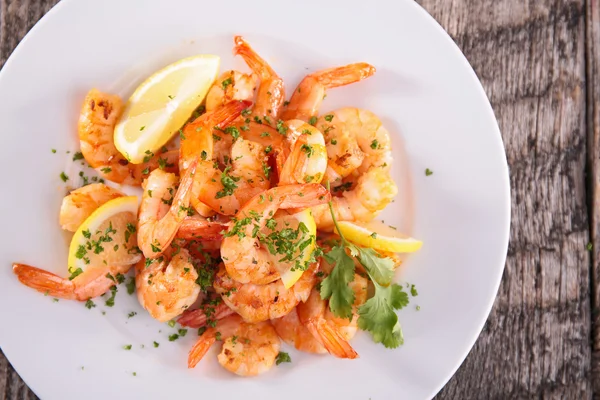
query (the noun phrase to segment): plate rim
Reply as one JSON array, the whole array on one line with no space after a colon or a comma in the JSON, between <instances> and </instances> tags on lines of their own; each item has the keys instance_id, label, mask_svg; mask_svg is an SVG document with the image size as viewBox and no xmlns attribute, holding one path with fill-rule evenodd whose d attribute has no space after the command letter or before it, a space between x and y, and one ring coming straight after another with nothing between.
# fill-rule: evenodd
<instances>
[{"instance_id":1,"label":"plate rim","mask_svg":"<svg viewBox=\"0 0 600 400\"><path fill-rule=\"evenodd\" d=\"M458 57L466 68L470 79L474 81L482 101L484 101L488 119L493 121L493 131L489 132L494 138L502 153L501 162L502 174L505 179L503 183L505 194L503 200L503 212L506 216L503 225L502 234L504 238L501 249L504 254L501 265L495 267L493 282L494 290L488 297L485 314L478 318L478 329L473 331L468 341L469 345L464 351L462 356L456 360L455 365L449 374L443 379L439 385L430 392L430 398L434 397L442 390L461 367L477 341L489 317L495 302L498 297L498 293L506 266L510 236L510 230L512 219L512 210L510 172L506 151L500 128L495 113L488 96L478 76L467 58L458 45L436 19L422 6L414 0L402 0L407 6L412 7L426 19L441 35L452 50ZM70 6L76 0L61 0L49 9L21 39L7 58L0 72L0 83L6 78L7 70L11 70L13 61L21 52L24 44L54 16L66 7ZM13 366L18 375L35 394L39 396L29 379L22 376L20 372ZM3 353L12 366L10 349L2 348Z\"/></svg>"}]
</instances>

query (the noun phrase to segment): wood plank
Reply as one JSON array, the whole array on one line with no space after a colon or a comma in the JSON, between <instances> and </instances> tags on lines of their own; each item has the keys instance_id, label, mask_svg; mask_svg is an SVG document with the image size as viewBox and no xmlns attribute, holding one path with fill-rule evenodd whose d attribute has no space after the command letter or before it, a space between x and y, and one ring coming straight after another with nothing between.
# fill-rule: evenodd
<instances>
[{"instance_id":1,"label":"wood plank","mask_svg":"<svg viewBox=\"0 0 600 400\"><path fill-rule=\"evenodd\" d=\"M477 343L457 373L439 394L439 399L524 398L592 398L590 362L590 308L589 275L590 257L585 248L589 238L584 170L586 165L585 5L583 0L560 1L468 0L422 0L421 4L446 28L470 61L481 80L494 108L502 132L511 172L512 204L511 240L505 273L493 311Z\"/></svg>"},{"instance_id":2,"label":"wood plank","mask_svg":"<svg viewBox=\"0 0 600 400\"><path fill-rule=\"evenodd\" d=\"M588 169L589 173L588 180L589 191L591 243L593 244L591 276L592 326L592 382L594 386L594 392L600 397L600 202L600 72L600 5L598 0L589 0L587 6L587 106L588 144L589 148L588 155Z\"/></svg>"},{"instance_id":3,"label":"wood plank","mask_svg":"<svg viewBox=\"0 0 600 400\"><path fill-rule=\"evenodd\" d=\"M585 8L583 0L420 0L421 4L447 29L475 68L491 100L502 130L511 171L513 219L507 268L494 309L476 345L463 365L438 397L444 399L539 397L560 398L592 398L589 337L591 333L589 276L590 256L584 249L589 239L584 169L586 164ZM54 4L56 0L0 0L0 64L1 66L25 33ZM36 399L0 353L0 400ZM599 44L597 0L590 0L588 32ZM593 138L598 141L598 106L594 105ZM595 250L594 277L599 277L598 255ZM591 219L594 233L599 221L594 209ZM596 284L593 299L597 308L600 295ZM596 141L589 145L598 154ZM600 244L594 235L595 248L600 250ZM598 46L593 49L597 61ZM599 337L596 330L596 352Z\"/></svg>"},{"instance_id":4,"label":"wood plank","mask_svg":"<svg viewBox=\"0 0 600 400\"><path fill-rule=\"evenodd\" d=\"M16 46L26 34L33 26L58 0L0 0L0 66L1 68ZM5 357L0 348L0 400L33 400L38 398L21 379Z\"/></svg>"}]
</instances>

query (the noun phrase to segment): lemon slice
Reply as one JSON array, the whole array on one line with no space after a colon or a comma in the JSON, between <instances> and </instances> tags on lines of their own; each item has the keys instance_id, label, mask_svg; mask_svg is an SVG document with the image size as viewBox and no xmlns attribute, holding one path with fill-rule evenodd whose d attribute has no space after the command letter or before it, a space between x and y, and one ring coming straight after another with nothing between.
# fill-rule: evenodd
<instances>
[{"instance_id":1,"label":"lemon slice","mask_svg":"<svg viewBox=\"0 0 600 400\"><path fill-rule=\"evenodd\" d=\"M366 223L362 223L343 221L337 222L342 235L348 240L361 246L372 248L377 250L400 253L408 253L417 251L421 248L422 242L402 234L393 228L379 221L373 221Z\"/></svg>"},{"instance_id":2,"label":"lemon slice","mask_svg":"<svg viewBox=\"0 0 600 400\"><path fill-rule=\"evenodd\" d=\"M270 232L280 232L285 229L291 229L297 231L302 222L305 228L304 231L300 230L296 242L298 248L294 255L294 261L288 262L289 261L282 262L276 261L275 264L280 274L285 288L287 289L293 286L303 274L304 270L299 268L294 268L296 265L296 260L302 265L309 260L315 248L317 226L309 208L300 212L293 214L277 214L274 219L278 225L271 227L265 227L262 232L268 235ZM312 237L314 239L304 248L300 250L300 244ZM272 256L277 260L281 260L282 255Z\"/></svg>"},{"instance_id":3,"label":"lemon slice","mask_svg":"<svg viewBox=\"0 0 600 400\"><path fill-rule=\"evenodd\" d=\"M134 264L142 258L137 246L136 226L138 207L138 197L132 196L115 198L107 202L98 208L82 223L74 234L70 244L68 262L69 272L73 273L80 268L83 272L89 266L100 266L104 264L115 266Z\"/></svg>"},{"instance_id":4,"label":"lemon slice","mask_svg":"<svg viewBox=\"0 0 600 400\"><path fill-rule=\"evenodd\" d=\"M155 152L169 140L185 123L194 111L202 102L218 74L220 63L220 57L213 55L198 55L177 61L155 73L147 79L138 87L130 98L120 119L115 128L114 135L115 146L129 161L135 164L142 163L148 151Z\"/></svg>"}]
</instances>

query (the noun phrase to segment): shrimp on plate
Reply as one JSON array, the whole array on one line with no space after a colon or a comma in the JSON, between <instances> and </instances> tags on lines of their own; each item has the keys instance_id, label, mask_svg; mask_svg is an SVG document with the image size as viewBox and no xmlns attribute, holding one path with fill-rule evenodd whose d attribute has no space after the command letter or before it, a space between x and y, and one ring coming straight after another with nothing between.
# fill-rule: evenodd
<instances>
[{"instance_id":1,"label":"shrimp on plate","mask_svg":"<svg viewBox=\"0 0 600 400\"><path fill-rule=\"evenodd\" d=\"M217 293L221 295L225 304L240 315L246 322L259 322L280 317L290 312L296 305L307 300L317 280L315 275L318 269L318 263L315 263L305 271L297 282L287 290L280 278L268 284L254 284L250 283L242 284L237 282L228 275L225 269L221 267L215 276L214 287Z\"/></svg>"},{"instance_id":2,"label":"shrimp on plate","mask_svg":"<svg viewBox=\"0 0 600 400\"><path fill-rule=\"evenodd\" d=\"M68 195L64 197L61 206L59 217L59 222L62 229L72 232L75 232L80 225L99 207L105 203L116 198L124 196L122 192L101 183L95 183L77 189L72 191Z\"/></svg>"},{"instance_id":3,"label":"shrimp on plate","mask_svg":"<svg viewBox=\"0 0 600 400\"><path fill-rule=\"evenodd\" d=\"M160 257L156 259L148 259L140 261L135 268L136 274L135 278L138 301L147 310L152 317L164 323L181 314L196 301L200 293L200 288L196 282L198 274L194 266L191 262L191 257L186 249L180 248L171 252L171 257Z\"/></svg>"},{"instance_id":4,"label":"shrimp on plate","mask_svg":"<svg viewBox=\"0 0 600 400\"><path fill-rule=\"evenodd\" d=\"M353 108L343 108L320 118L317 124L325 133L329 160L327 177L337 176L331 183L333 195L332 202L336 218L341 221L372 221L396 196L398 189L391 175L392 157L391 140L389 134L378 117L370 111ZM318 206L313 208L313 213L319 229L329 232L333 227L333 220L328 207ZM345 163L357 153L360 154L360 164L351 166ZM335 140L340 131L342 136L351 137L350 141ZM352 141L356 143L357 149L352 145L344 147L347 143ZM338 165L343 169L336 169ZM330 168L336 171L329 172Z\"/></svg>"},{"instance_id":5,"label":"shrimp on plate","mask_svg":"<svg viewBox=\"0 0 600 400\"><path fill-rule=\"evenodd\" d=\"M132 164L116 149L113 137L115 125L124 108L122 100L118 96L107 94L93 89L86 95L79 118L78 130L82 155L89 165L105 178L113 182L129 185L140 186L151 171L162 166L167 172L177 172L177 165L179 154L176 150L166 151L156 155L149 153L142 164Z\"/></svg>"},{"instance_id":6,"label":"shrimp on plate","mask_svg":"<svg viewBox=\"0 0 600 400\"><path fill-rule=\"evenodd\" d=\"M306 76L300 83L294 91L288 105L282 112L281 117L284 121L295 119L299 119L308 122L314 117L319 116L319 109L326 94L327 89L343 86L357 82L372 76L376 72L376 68L366 63L357 63L344 66L331 68L315 72Z\"/></svg>"},{"instance_id":7,"label":"shrimp on plate","mask_svg":"<svg viewBox=\"0 0 600 400\"><path fill-rule=\"evenodd\" d=\"M305 184L301 185L290 185L273 188L252 198L236 215L234 222L224 236L221 247L221 255L227 272L232 279L241 283L267 284L280 278L279 272L276 266L277 259L270 254L269 250L263 247L258 233L265 227L279 209L304 209L326 203L330 198L329 192L322 186L318 184Z\"/></svg>"},{"instance_id":8,"label":"shrimp on plate","mask_svg":"<svg viewBox=\"0 0 600 400\"><path fill-rule=\"evenodd\" d=\"M280 349L280 340L270 322L250 323L244 322L239 316L233 315L217 321L216 327L209 328L202 334L189 352L188 361L188 368L194 368L216 341L223 341L222 348L217 358L220 365L234 374L242 376L255 376L268 371L274 364Z\"/></svg>"},{"instance_id":9,"label":"shrimp on plate","mask_svg":"<svg viewBox=\"0 0 600 400\"><path fill-rule=\"evenodd\" d=\"M288 138L292 145L290 154L283 165L279 181L279 185L310 183L320 183L325 176L327 168L327 151L323 134L315 127L301 120L286 121L290 132Z\"/></svg>"},{"instance_id":10,"label":"shrimp on plate","mask_svg":"<svg viewBox=\"0 0 600 400\"><path fill-rule=\"evenodd\" d=\"M356 273L350 285L355 295L353 307L353 314L351 319L336 317L330 310L326 301L322 299L318 290L313 289L308 299L304 302L298 304L294 311L280 318L271 321L281 338L287 343L294 346L297 350L313 353L323 353L327 352L339 358L355 358L359 356L349 343L357 330L358 307L367 301L367 279ZM322 258L321 263L323 272L330 273L333 267Z\"/></svg>"},{"instance_id":11,"label":"shrimp on plate","mask_svg":"<svg viewBox=\"0 0 600 400\"><path fill-rule=\"evenodd\" d=\"M193 162L188 167L177 188L178 179L176 175L165 172L159 169L152 171L148 179L144 181L142 199L138 219L138 246L146 258L157 258L167 249L176 235L181 224L188 215L191 190L197 162Z\"/></svg>"}]
</instances>

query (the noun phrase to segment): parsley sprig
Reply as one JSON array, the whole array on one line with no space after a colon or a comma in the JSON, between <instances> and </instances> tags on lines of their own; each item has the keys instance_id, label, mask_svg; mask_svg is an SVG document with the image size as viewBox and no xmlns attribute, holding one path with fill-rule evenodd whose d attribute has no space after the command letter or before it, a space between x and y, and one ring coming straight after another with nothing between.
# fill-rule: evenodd
<instances>
[{"instance_id":1,"label":"parsley sprig","mask_svg":"<svg viewBox=\"0 0 600 400\"><path fill-rule=\"evenodd\" d=\"M388 257L380 257L373 249L360 247L347 241L340 230L333 210L331 201L329 205L333 220L341 239L325 256L326 260L335 266L329 275L321 283L320 295L324 299L329 299L329 308L337 317L352 319L352 309L355 297L349 284L354 280L355 268L354 257L360 262L374 285L374 295L358 308L358 327L371 333L376 343L381 343L387 348L395 348L403 344L403 334L395 311L407 306L409 302L408 294L404 292L402 286L392 282L394 262Z\"/></svg>"}]
</instances>

